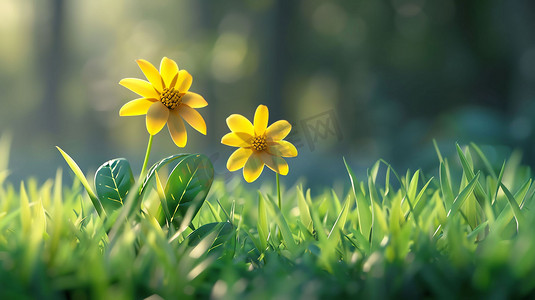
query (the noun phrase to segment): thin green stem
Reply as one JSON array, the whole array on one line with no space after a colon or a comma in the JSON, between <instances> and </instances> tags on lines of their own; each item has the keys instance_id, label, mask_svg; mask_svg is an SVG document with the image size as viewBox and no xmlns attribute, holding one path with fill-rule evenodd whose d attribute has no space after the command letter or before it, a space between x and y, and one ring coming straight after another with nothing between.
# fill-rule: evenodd
<instances>
[{"instance_id":1,"label":"thin green stem","mask_svg":"<svg viewBox=\"0 0 535 300\"><path fill-rule=\"evenodd\" d=\"M143 180L142 179L145 175L149 158L152 146L153 139L153 135L150 135L147 148L145 157L144 161L140 175L139 180Z\"/></svg>"},{"instance_id":2,"label":"thin green stem","mask_svg":"<svg viewBox=\"0 0 535 300\"><path fill-rule=\"evenodd\" d=\"M282 212L282 204L280 188L279 175L279 173L276 173L276 183L277 187L278 203L279 208Z\"/></svg>"},{"instance_id":3,"label":"thin green stem","mask_svg":"<svg viewBox=\"0 0 535 300\"><path fill-rule=\"evenodd\" d=\"M281 212L282 214L282 203L280 189L279 173L276 173L276 184L277 188L278 204L279 209ZM283 239L281 231L279 229L278 236L279 240L281 240L282 242Z\"/></svg>"}]
</instances>

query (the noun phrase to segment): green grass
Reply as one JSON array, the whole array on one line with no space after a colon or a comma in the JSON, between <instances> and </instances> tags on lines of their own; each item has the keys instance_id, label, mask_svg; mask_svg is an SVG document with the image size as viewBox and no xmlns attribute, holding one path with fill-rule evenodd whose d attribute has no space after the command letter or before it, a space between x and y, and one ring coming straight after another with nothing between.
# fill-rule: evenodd
<instances>
[{"instance_id":1,"label":"green grass","mask_svg":"<svg viewBox=\"0 0 535 300\"><path fill-rule=\"evenodd\" d=\"M15 185L7 181L7 170L0 171L0 298L72 298L121 299L142 298L157 295L163 298L266 299L281 297L288 299L343 298L359 296L369 298L409 297L416 298L506 298L532 296L535 290L535 189L530 168L520 165L516 154L495 168L476 145L470 145L445 158L438 150L437 174L425 174L421 171L398 173L385 162L379 161L369 169L366 178L357 178L351 169L351 161L346 162L348 175L344 189L311 190L301 185L282 189L282 209L278 209L276 189L267 182L259 193L242 180L226 184L220 179L215 181L205 202L192 222L194 228L204 228L191 236L192 228L185 226L161 226L154 216L159 200L157 190L144 201L142 214L126 218L122 208L114 224L101 221L89 197L77 179L72 186L62 186L64 173L58 171L55 178L38 185L34 179Z\"/></svg>"}]
</instances>

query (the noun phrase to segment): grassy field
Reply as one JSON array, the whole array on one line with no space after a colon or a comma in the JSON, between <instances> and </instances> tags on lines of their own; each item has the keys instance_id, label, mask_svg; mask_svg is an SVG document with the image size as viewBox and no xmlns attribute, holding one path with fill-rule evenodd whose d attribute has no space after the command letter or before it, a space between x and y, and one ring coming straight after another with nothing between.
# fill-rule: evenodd
<instances>
[{"instance_id":1,"label":"grassy field","mask_svg":"<svg viewBox=\"0 0 535 300\"><path fill-rule=\"evenodd\" d=\"M101 218L87 193L76 178L71 186L63 186L63 177L71 179L72 175L59 170L55 177L41 184L31 179L16 185L10 183L5 167L0 173L0 298L5 299L130 299L135 298L292 299L343 298L351 297L380 298L489 298L498 299L533 296L535 288L535 189L529 167L521 166L518 155L512 155L500 166L494 166L476 145L467 145L446 158L437 150L437 174L424 174L420 171L397 172L381 160L369 168L367 177L355 178L350 161L346 162L348 176L343 189L324 188L311 190L304 184L281 189L282 206L279 210L277 193L272 182L259 191L252 189L241 179L226 183L216 178L204 203L192 220L183 219L179 222L162 222L160 209L161 193L157 188L148 190L138 210L135 200L117 208L114 218Z\"/></svg>"}]
</instances>

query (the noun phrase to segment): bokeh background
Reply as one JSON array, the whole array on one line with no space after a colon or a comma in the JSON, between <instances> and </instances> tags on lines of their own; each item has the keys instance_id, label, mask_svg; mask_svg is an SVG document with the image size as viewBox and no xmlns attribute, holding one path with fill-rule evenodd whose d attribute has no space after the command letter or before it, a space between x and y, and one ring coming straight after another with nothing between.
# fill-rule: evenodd
<instances>
[{"instance_id":1,"label":"bokeh background","mask_svg":"<svg viewBox=\"0 0 535 300\"><path fill-rule=\"evenodd\" d=\"M200 152L212 157L218 174L229 177L223 165L234 148L221 145L220 139L228 130L224 119L234 112L251 118L258 103L270 107L270 121L287 119L295 126L290 139L299 147L300 157L288 160L291 171L284 181L290 184L303 175L313 184L329 185L338 178L346 178L342 157L361 173L381 157L402 171L406 168L432 168L438 166L431 140L435 139L444 152L451 153L456 143L475 142L484 146L491 159L501 160L508 149L522 149L527 164L535 163L534 131L535 91L535 1L393 0L232 0L228 1L118 0L67 1L63 0L1 0L0 5L0 130L12 137L11 179L20 180L32 176L43 179L53 176L58 167L67 168L54 146L59 145L74 158L85 171L96 170L101 163L114 157L126 157L131 161L135 173L139 172L148 137L142 117L118 117L119 107L137 95L117 84L124 77L144 78L134 59L145 58L158 66L162 56L168 56L193 75L194 81L191 90L203 94L210 106L199 110L208 124L208 135L204 136L188 128L188 143L185 149L175 147L165 129L156 136L151 161L179 152ZM273 179L272 172L264 172L263 178Z\"/></svg>"}]
</instances>

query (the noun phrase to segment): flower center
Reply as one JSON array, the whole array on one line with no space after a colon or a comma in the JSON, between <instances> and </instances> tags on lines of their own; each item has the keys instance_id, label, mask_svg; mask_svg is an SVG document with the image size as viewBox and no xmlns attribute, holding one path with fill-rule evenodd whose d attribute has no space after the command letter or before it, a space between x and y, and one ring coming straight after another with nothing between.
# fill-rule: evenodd
<instances>
[{"instance_id":1,"label":"flower center","mask_svg":"<svg viewBox=\"0 0 535 300\"><path fill-rule=\"evenodd\" d=\"M169 88L164 88L164 89L160 97L160 101L167 107L171 110L175 108L180 104L182 95L180 94L178 90L176 90L173 88L167 89Z\"/></svg>"},{"instance_id":2,"label":"flower center","mask_svg":"<svg viewBox=\"0 0 535 300\"><path fill-rule=\"evenodd\" d=\"M255 136L252 141L252 147L254 150L261 151L265 150L267 147L266 139L265 136L261 135L263 136Z\"/></svg>"}]
</instances>

